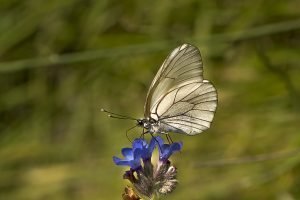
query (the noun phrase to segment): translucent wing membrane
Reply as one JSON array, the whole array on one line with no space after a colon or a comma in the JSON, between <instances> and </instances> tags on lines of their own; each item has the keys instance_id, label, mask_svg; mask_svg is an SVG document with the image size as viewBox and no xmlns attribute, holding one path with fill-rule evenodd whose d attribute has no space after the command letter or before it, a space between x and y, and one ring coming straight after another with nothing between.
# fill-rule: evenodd
<instances>
[{"instance_id":1,"label":"translucent wing membrane","mask_svg":"<svg viewBox=\"0 0 300 200\"><path fill-rule=\"evenodd\" d=\"M159 126L157 132L163 133L172 132L182 133L190 135L194 135L200 133L209 128L214 116L217 105L217 94L216 90L211 83L203 79L203 71L201 55L197 47L187 44L183 44L175 49L167 58L162 65L155 77L148 92L145 107L145 118L153 118L159 122Z\"/></svg>"},{"instance_id":2,"label":"translucent wing membrane","mask_svg":"<svg viewBox=\"0 0 300 200\"><path fill-rule=\"evenodd\" d=\"M173 50L173 51L167 58L162 65L155 77L152 83L148 92L146 101L145 105L145 109L144 113L146 118L150 116L150 111L153 107L168 91L174 87L176 88L189 82L202 81L203 77L202 60L198 48L188 44L184 44Z\"/></svg>"},{"instance_id":3,"label":"translucent wing membrane","mask_svg":"<svg viewBox=\"0 0 300 200\"><path fill-rule=\"evenodd\" d=\"M166 132L170 131L192 135L200 133L209 128L214 116L215 111L217 106L217 94L215 89L211 83L205 81L203 82L197 82L189 83L180 86L171 90L165 95L156 103L151 111L151 117L158 120L162 125L161 126Z\"/></svg>"}]
</instances>

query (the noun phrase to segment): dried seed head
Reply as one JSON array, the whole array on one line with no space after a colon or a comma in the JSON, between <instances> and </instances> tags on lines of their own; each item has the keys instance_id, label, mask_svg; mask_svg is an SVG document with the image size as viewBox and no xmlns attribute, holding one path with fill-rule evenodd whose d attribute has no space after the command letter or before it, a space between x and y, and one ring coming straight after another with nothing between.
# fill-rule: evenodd
<instances>
[{"instance_id":1,"label":"dried seed head","mask_svg":"<svg viewBox=\"0 0 300 200\"><path fill-rule=\"evenodd\" d=\"M136 194L134 192L132 188L128 186L126 186L124 190L124 193L122 195L123 200L140 200L141 198Z\"/></svg>"},{"instance_id":2,"label":"dried seed head","mask_svg":"<svg viewBox=\"0 0 300 200\"><path fill-rule=\"evenodd\" d=\"M130 180L137 192L142 195L146 197L150 198L155 195L165 195L172 192L176 187L178 182L176 178L177 173L177 169L168 161L169 162L159 162L155 169L153 169L153 165L149 162L145 164L143 168L136 172L132 171L127 171L125 177ZM154 173L149 173L149 171L151 171ZM132 178L127 178L130 177Z\"/></svg>"},{"instance_id":3,"label":"dried seed head","mask_svg":"<svg viewBox=\"0 0 300 200\"><path fill-rule=\"evenodd\" d=\"M177 173L177 169L173 166L170 165L170 162L168 162L160 165L158 165L157 171L155 179L157 191L159 194L163 194L164 195L172 192L176 187L178 182L176 178Z\"/></svg>"}]
</instances>

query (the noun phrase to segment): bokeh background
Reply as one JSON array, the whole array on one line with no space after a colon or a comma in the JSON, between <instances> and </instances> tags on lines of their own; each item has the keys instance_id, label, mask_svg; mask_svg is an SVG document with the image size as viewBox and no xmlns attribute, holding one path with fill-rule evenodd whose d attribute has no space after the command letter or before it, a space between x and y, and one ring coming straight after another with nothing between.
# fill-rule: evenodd
<instances>
[{"instance_id":1,"label":"bokeh background","mask_svg":"<svg viewBox=\"0 0 300 200\"><path fill-rule=\"evenodd\" d=\"M112 161L112 155L120 156L120 148L131 145L124 132L135 124L131 121L111 119L99 111L101 107L119 113L137 117L143 117L143 106L148 88L156 72L170 51L184 42L192 43L200 48L204 62L204 76L216 85L219 96L219 103L213 126L204 133L193 137L171 134L174 141L182 140L184 144L183 151L172 158L178 169L179 187L166 199L270 199L287 200L300 199L300 68L300 0L247 0L243 1L221 0L164 0L127 1L103 0L54 0L50 1L32 0L0 0L0 175L0 199L11 200L63 200L67 199L80 200L119 199L127 182L121 178L125 168L115 166ZM130 133L131 139L140 136L141 130L136 129Z\"/></svg>"}]
</instances>

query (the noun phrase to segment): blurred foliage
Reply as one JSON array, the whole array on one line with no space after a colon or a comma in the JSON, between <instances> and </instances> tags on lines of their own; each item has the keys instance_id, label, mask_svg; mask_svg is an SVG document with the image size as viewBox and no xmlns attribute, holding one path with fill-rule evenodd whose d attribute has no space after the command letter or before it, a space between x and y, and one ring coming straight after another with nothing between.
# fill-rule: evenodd
<instances>
[{"instance_id":1,"label":"blurred foliage","mask_svg":"<svg viewBox=\"0 0 300 200\"><path fill-rule=\"evenodd\" d=\"M14 0L0 0L0 7L0 156L0 199L10 200L67 199L120 199L126 182L122 180L122 168L114 166L111 156L120 154L121 147L130 146L124 131L133 126L133 122L110 119L100 112L100 107L119 113L137 117L143 117L143 105L149 85L163 60L172 49L184 42L192 43L200 48L204 62L205 78L214 82L219 94L219 105L213 125L206 133L194 137L172 134L173 140L182 140L184 144L183 152L176 155L175 162L179 172L179 187L168 199L274 199L283 200L300 199L300 153L273 158L277 153L298 150L300 145L300 109L299 105L300 79L299 59L300 51L300 0L247 0L243 1L221 0L205 1L197 0L155 1L62 0L43 1L35 0L20 1ZM250 157L250 163L224 162L216 166L212 164L204 165L207 161ZM132 139L139 136L141 130L136 129L129 134ZM251 156L264 155L264 159L251 162Z\"/></svg>"}]
</instances>

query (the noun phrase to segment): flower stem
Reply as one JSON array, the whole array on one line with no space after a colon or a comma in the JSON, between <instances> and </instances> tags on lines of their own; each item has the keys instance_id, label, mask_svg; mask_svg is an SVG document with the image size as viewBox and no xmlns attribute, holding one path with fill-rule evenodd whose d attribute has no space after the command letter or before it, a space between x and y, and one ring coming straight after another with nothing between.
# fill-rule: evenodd
<instances>
[{"instance_id":1,"label":"flower stem","mask_svg":"<svg viewBox=\"0 0 300 200\"><path fill-rule=\"evenodd\" d=\"M153 195L150 200L159 200L160 199L158 195Z\"/></svg>"}]
</instances>

